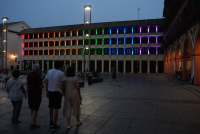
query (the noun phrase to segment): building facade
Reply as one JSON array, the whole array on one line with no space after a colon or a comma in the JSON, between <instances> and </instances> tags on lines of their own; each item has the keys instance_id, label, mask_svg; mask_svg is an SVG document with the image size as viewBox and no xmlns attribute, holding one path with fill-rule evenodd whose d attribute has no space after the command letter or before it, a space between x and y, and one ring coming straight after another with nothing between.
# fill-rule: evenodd
<instances>
[{"instance_id":1,"label":"building facade","mask_svg":"<svg viewBox=\"0 0 200 134\"><path fill-rule=\"evenodd\" d=\"M177 71L182 71L181 79L183 80L187 80L189 79L186 74L189 69L191 68L191 77L194 78L194 84L196 85L200 85L200 30L200 17L199 19L200 13L200 1L198 0L165 0L164 5L165 3L163 14L164 18L165 17L163 25L164 31L164 37L165 59L165 73L172 75Z\"/></svg>"},{"instance_id":2,"label":"building facade","mask_svg":"<svg viewBox=\"0 0 200 134\"><path fill-rule=\"evenodd\" d=\"M6 52L7 54L7 68L10 69L11 69L12 66L12 70L13 69L17 67L18 63L18 33L24 29L28 29L30 28L25 22L21 21L22 22L17 22L7 23L7 27L8 31L7 36L7 52L6 49L6 43L3 41L6 40L6 32L4 32L4 36L1 35L3 35L3 30L4 30L6 30L6 27L3 29L3 24L0 24L0 32L1 30L0 35L0 65L2 65L3 69L5 69L6 59ZM4 25L6 26L6 24Z\"/></svg>"},{"instance_id":3,"label":"building facade","mask_svg":"<svg viewBox=\"0 0 200 134\"><path fill-rule=\"evenodd\" d=\"M85 62L89 60L90 55L90 71L109 72L110 74L112 66L116 67L117 73L164 73L164 49L162 48L163 36L164 34L161 26L163 19L151 19L149 20L121 21L116 22L94 23L91 24L91 30L87 25L84 31L84 24L76 25L60 26L52 27L48 27L28 29L22 30L19 34L18 44L19 48L18 50L20 70L25 70L30 69L31 65L35 63L39 63L42 70L48 70L54 68L54 60L60 60L64 66L65 63L74 67L76 71L83 71L83 60L85 55ZM91 34L91 40L85 35L87 34ZM84 54L84 45L86 49Z\"/></svg>"}]
</instances>

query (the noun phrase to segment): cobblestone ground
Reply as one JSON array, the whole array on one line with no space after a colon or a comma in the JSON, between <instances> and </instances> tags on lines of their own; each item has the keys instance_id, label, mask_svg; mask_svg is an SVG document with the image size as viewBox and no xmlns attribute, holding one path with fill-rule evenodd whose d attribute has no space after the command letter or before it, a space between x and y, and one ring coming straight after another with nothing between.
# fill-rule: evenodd
<instances>
[{"instance_id":1,"label":"cobblestone ground","mask_svg":"<svg viewBox=\"0 0 200 134\"><path fill-rule=\"evenodd\" d=\"M19 124L12 124L11 121L12 106L10 101L7 97L7 93L0 89L0 134L9 133L30 134L34 133L41 134L52 133L85 134L200 134L200 87L192 85L189 85L185 82L180 81L167 75L163 74L156 75L152 74L118 74L117 78L120 84L117 86L115 81L110 85L109 85L111 74L103 74L104 82L93 84L90 87L85 81L85 87L81 89L83 99L81 109L81 119L83 119L83 125L79 126L76 126L75 117L72 117L72 124L75 126L71 129L67 131L67 123L66 118L62 116L62 108L59 112L59 118L58 125L62 126L58 131L52 132L49 126L48 104L48 100L45 96L45 91L43 91L43 99L38 113L37 124L42 126L38 129L30 129L31 116L28 107L27 99L23 101L20 119L23 122Z\"/></svg>"}]
</instances>

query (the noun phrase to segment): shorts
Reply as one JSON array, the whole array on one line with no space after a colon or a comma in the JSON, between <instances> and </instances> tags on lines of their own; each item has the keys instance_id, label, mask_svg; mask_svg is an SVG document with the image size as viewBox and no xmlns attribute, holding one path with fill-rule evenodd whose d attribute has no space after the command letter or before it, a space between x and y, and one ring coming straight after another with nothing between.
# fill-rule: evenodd
<instances>
[{"instance_id":1,"label":"shorts","mask_svg":"<svg viewBox=\"0 0 200 134\"><path fill-rule=\"evenodd\" d=\"M116 79L115 78L117 77L112 76L112 78Z\"/></svg>"},{"instance_id":2,"label":"shorts","mask_svg":"<svg viewBox=\"0 0 200 134\"><path fill-rule=\"evenodd\" d=\"M52 92L48 91L49 95L49 108L52 109L61 109L61 105L62 97L61 93L58 91L56 91Z\"/></svg>"},{"instance_id":3,"label":"shorts","mask_svg":"<svg viewBox=\"0 0 200 134\"><path fill-rule=\"evenodd\" d=\"M29 109L36 111L38 111L41 103L42 98L28 98Z\"/></svg>"}]
</instances>

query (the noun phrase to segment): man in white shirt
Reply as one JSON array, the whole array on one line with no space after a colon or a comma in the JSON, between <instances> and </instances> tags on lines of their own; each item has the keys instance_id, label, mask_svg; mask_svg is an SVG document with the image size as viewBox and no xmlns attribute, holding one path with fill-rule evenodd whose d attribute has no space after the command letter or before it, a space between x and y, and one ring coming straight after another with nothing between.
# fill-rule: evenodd
<instances>
[{"instance_id":1,"label":"man in white shirt","mask_svg":"<svg viewBox=\"0 0 200 134\"><path fill-rule=\"evenodd\" d=\"M55 69L53 69L49 70L46 76L46 95L48 99L49 97L49 104L50 112L49 110L50 118L50 128L52 128L52 130L56 130L60 128L60 126L57 126L58 110L59 109L61 108L62 95L64 94L65 84L64 85L65 77L63 72L59 70L60 66L60 61L55 61L54 66L55 64ZM54 121L53 118L53 114L54 116Z\"/></svg>"}]
</instances>

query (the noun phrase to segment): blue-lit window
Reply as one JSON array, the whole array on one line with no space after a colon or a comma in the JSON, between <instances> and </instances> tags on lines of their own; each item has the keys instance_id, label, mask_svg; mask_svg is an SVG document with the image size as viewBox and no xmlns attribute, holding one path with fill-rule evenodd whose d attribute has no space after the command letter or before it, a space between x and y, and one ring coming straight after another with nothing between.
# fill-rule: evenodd
<instances>
[{"instance_id":1,"label":"blue-lit window","mask_svg":"<svg viewBox=\"0 0 200 134\"><path fill-rule=\"evenodd\" d=\"M126 44L126 38L124 38L124 44Z\"/></svg>"},{"instance_id":2,"label":"blue-lit window","mask_svg":"<svg viewBox=\"0 0 200 134\"><path fill-rule=\"evenodd\" d=\"M117 53L117 49L115 48L111 48L111 55L116 55Z\"/></svg>"},{"instance_id":3,"label":"blue-lit window","mask_svg":"<svg viewBox=\"0 0 200 134\"><path fill-rule=\"evenodd\" d=\"M132 27L127 27L126 30L126 34L131 34L132 32Z\"/></svg>"},{"instance_id":4,"label":"blue-lit window","mask_svg":"<svg viewBox=\"0 0 200 134\"><path fill-rule=\"evenodd\" d=\"M134 54L135 55L139 55L140 53L140 49L138 48L133 48Z\"/></svg>"},{"instance_id":5,"label":"blue-lit window","mask_svg":"<svg viewBox=\"0 0 200 134\"><path fill-rule=\"evenodd\" d=\"M132 44L132 38L126 38L126 44Z\"/></svg>"},{"instance_id":6,"label":"blue-lit window","mask_svg":"<svg viewBox=\"0 0 200 134\"><path fill-rule=\"evenodd\" d=\"M124 48L119 48L118 51L118 55L124 55Z\"/></svg>"},{"instance_id":7,"label":"blue-lit window","mask_svg":"<svg viewBox=\"0 0 200 134\"><path fill-rule=\"evenodd\" d=\"M119 34L124 34L124 32L123 28L119 28Z\"/></svg>"},{"instance_id":8,"label":"blue-lit window","mask_svg":"<svg viewBox=\"0 0 200 134\"><path fill-rule=\"evenodd\" d=\"M109 40L109 45L111 45L112 41L111 42L111 37Z\"/></svg>"},{"instance_id":9,"label":"blue-lit window","mask_svg":"<svg viewBox=\"0 0 200 134\"><path fill-rule=\"evenodd\" d=\"M126 48L125 51L126 51L126 55L132 55L132 48Z\"/></svg>"}]
</instances>

